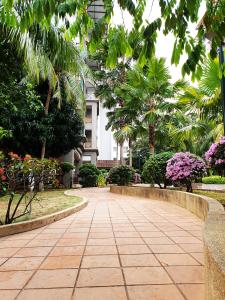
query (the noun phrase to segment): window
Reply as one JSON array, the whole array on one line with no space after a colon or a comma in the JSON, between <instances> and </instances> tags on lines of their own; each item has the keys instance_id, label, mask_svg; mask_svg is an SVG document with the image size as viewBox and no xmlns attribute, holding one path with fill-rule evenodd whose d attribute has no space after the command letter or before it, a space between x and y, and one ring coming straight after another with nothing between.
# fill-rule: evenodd
<instances>
[{"instance_id":1,"label":"window","mask_svg":"<svg viewBox=\"0 0 225 300\"><path fill-rule=\"evenodd\" d=\"M85 148L91 148L92 146L92 131L90 130L86 130L85 132L86 140L85 144Z\"/></svg>"},{"instance_id":2,"label":"window","mask_svg":"<svg viewBox=\"0 0 225 300\"><path fill-rule=\"evenodd\" d=\"M92 107L91 106L87 106L86 108L86 112L85 121L87 123L92 123Z\"/></svg>"}]
</instances>

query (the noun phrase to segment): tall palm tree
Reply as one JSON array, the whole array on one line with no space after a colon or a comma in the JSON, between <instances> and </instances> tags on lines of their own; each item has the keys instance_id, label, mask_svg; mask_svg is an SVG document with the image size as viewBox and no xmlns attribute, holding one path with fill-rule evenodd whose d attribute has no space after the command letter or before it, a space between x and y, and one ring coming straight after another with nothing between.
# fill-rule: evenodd
<instances>
[{"instance_id":1,"label":"tall palm tree","mask_svg":"<svg viewBox=\"0 0 225 300\"><path fill-rule=\"evenodd\" d=\"M126 92L130 95L130 106L136 107L136 114L139 120L140 121L148 125L148 130L149 150L151 155L154 155L155 149L155 143L156 127L160 120L159 116L160 112L159 107L160 106L165 103L165 100L174 97L178 90L186 84L182 81L178 81L173 84L170 81L170 76L169 71L165 64L165 59L162 58L158 59L154 57L148 63L143 69L137 64L132 70L128 71L126 83L123 87Z\"/></svg>"}]
</instances>

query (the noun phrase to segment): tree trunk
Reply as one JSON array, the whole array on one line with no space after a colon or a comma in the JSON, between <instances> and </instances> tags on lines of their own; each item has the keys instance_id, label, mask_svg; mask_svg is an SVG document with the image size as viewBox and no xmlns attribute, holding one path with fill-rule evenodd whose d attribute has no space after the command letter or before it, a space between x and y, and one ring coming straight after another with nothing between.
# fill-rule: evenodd
<instances>
[{"instance_id":1,"label":"tree trunk","mask_svg":"<svg viewBox=\"0 0 225 300\"><path fill-rule=\"evenodd\" d=\"M149 124L149 147L150 155L154 156L155 148L155 125L151 124Z\"/></svg>"},{"instance_id":2,"label":"tree trunk","mask_svg":"<svg viewBox=\"0 0 225 300\"><path fill-rule=\"evenodd\" d=\"M45 104L45 108L44 112L45 116L48 116L50 103L52 94L52 89L50 85L49 84L48 92ZM41 159L44 159L46 150L46 140L45 138L42 144L41 155Z\"/></svg>"},{"instance_id":3,"label":"tree trunk","mask_svg":"<svg viewBox=\"0 0 225 300\"><path fill-rule=\"evenodd\" d=\"M120 164L123 165L124 165L124 157L123 159L124 151L124 143L122 143L124 142L120 143Z\"/></svg>"},{"instance_id":4,"label":"tree trunk","mask_svg":"<svg viewBox=\"0 0 225 300\"><path fill-rule=\"evenodd\" d=\"M49 108L52 94L52 89L50 85L49 83L49 85L48 92L45 104L45 108L44 112L45 116L48 116L49 112ZM45 137L42 144L41 153L41 159L42 161L45 157L46 149L46 139ZM42 191L44 190L44 184L42 180L39 184L39 190Z\"/></svg>"},{"instance_id":5,"label":"tree trunk","mask_svg":"<svg viewBox=\"0 0 225 300\"><path fill-rule=\"evenodd\" d=\"M132 145L132 143L130 139L129 140L129 166L132 167L133 161Z\"/></svg>"}]
</instances>

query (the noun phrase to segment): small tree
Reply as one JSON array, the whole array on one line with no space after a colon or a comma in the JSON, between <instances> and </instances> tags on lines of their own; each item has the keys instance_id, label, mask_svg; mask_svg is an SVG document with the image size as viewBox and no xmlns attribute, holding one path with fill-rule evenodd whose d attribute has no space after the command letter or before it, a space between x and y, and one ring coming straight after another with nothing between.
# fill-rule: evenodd
<instances>
[{"instance_id":1,"label":"small tree","mask_svg":"<svg viewBox=\"0 0 225 300\"><path fill-rule=\"evenodd\" d=\"M185 184L187 189L187 192L192 192L192 181L195 179L201 178L206 172L205 164L203 160L197 156L188 152L179 152L181 153L177 153L168 161L166 169L166 176L167 178L175 183Z\"/></svg>"},{"instance_id":2,"label":"small tree","mask_svg":"<svg viewBox=\"0 0 225 300\"><path fill-rule=\"evenodd\" d=\"M96 187L97 185L98 176L100 173L100 172L97 167L93 164L84 164L80 167L79 172L80 182L83 187Z\"/></svg>"},{"instance_id":3,"label":"small tree","mask_svg":"<svg viewBox=\"0 0 225 300\"><path fill-rule=\"evenodd\" d=\"M157 154L154 156L152 156L145 162L142 175L146 183L154 183L158 184L161 189L163 183L164 187L165 188L166 188L169 182L168 178L166 176L166 169L168 160L173 156L173 152L162 152L164 153Z\"/></svg>"},{"instance_id":4,"label":"small tree","mask_svg":"<svg viewBox=\"0 0 225 300\"><path fill-rule=\"evenodd\" d=\"M214 168L219 174L219 175L224 176L225 174L225 136L223 136L218 143L214 143L210 146L209 150L205 153L205 158L208 163L209 163L210 167Z\"/></svg>"},{"instance_id":5,"label":"small tree","mask_svg":"<svg viewBox=\"0 0 225 300\"><path fill-rule=\"evenodd\" d=\"M121 186L125 186L129 184L132 180L134 174L134 170L131 167L122 165L111 169L109 173L109 177L111 182L115 184L117 184Z\"/></svg>"},{"instance_id":6,"label":"small tree","mask_svg":"<svg viewBox=\"0 0 225 300\"><path fill-rule=\"evenodd\" d=\"M5 157L1 151L0 156L0 194L8 197L7 209L5 215L4 220L0 220L0 224L11 224L17 219L21 217L31 213L32 209L32 202L34 201L39 190L39 186L40 182L47 184L52 184L56 178L58 171L58 163L53 160L48 160L46 159L42 160L31 158L31 156L27 155L23 158L14 153L9 153L9 157Z\"/></svg>"}]
</instances>

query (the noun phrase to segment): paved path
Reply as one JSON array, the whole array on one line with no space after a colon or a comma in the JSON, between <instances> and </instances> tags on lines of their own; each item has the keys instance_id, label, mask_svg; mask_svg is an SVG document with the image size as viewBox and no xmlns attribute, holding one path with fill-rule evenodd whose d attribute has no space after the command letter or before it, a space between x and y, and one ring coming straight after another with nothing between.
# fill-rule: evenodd
<instances>
[{"instance_id":1,"label":"paved path","mask_svg":"<svg viewBox=\"0 0 225 300\"><path fill-rule=\"evenodd\" d=\"M37 230L0 239L0 299L5 300L17 299L22 300L152 300L203 300L203 266L201 231L202 225L201 221L187 211L179 207L163 202L111 194L105 189L84 189L80 191L71 191L71 193L82 195L90 200L89 205L80 212L48 226Z\"/></svg>"}]
</instances>

